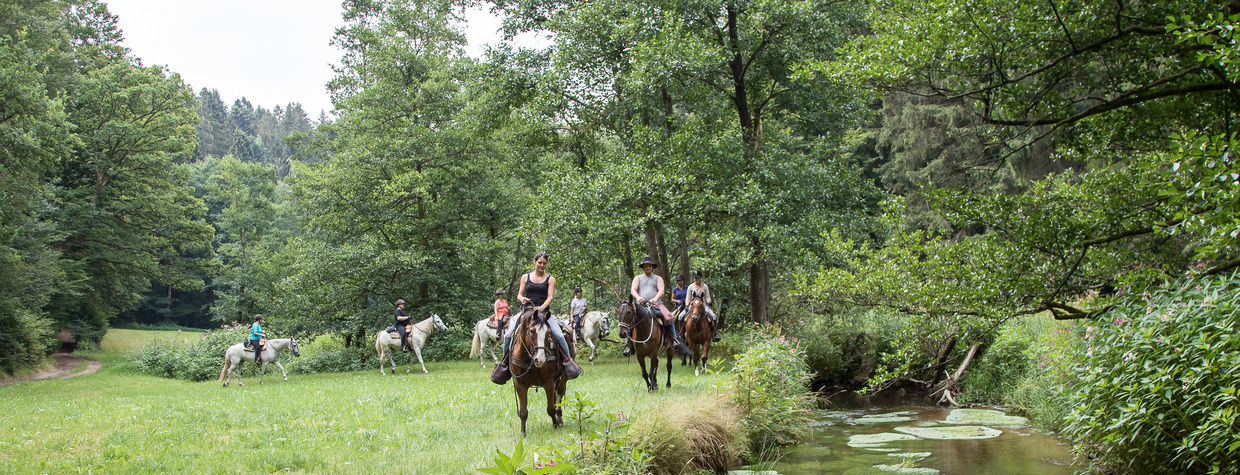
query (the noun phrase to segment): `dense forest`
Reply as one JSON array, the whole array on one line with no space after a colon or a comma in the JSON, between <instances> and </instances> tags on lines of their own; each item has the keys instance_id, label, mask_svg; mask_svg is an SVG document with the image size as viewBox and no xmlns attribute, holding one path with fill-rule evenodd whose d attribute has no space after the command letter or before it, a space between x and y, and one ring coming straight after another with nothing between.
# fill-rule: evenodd
<instances>
[{"instance_id":1,"label":"dense forest","mask_svg":"<svg viewBox=\"0 0 1240 475\"><path fill-rule=\"evenodd\" d=\"M1067 365L1089 388L1058 382L1061 408L1136 395L1134 387L1095 367L1156 385L1133 360L1177 342L1174 335L1132 328L1159 302L1189 302L1224 313L1167 311L1151 323L1178 321L1201 328L1202 367L1226 367L1238 354L1223 300L1234 294L1240 257L1240 176L1233 119L1240 106L1240 48L1234 31L1240 12L1237 2L885 1L493 1L508 36L533 32L553 39L546 49L495 45L480 59L464 54L463 4L449 0L346 0L334 42L343 53L330 88L334 116L311 120L296 102L269 110L240 99L227 107L211 88L195 94L173 71L144 64L126 50L115 19L98 0L4 0L0 15L0 161L0 354L6 371L40 362L63 328L90 345L112 324L131 322L213 326L264 314L283 332L361 336L385 324L398 297L417 314L435 312L464 327L488 314L493 290L513 288L536 251L547 251L561 287L583 286L594 305L608 310L644 255L653 257L664 278L701 270L727 323L778 324L805 338L822 383L858 388L914 387L946 402L961 397L971 363L1004 353L1006 329L1025 318L1082 321L1079 366ZM1067 419L1078 436L1113 441L1083 413ZM1130 445L1093 454L1131 463L1125 454L1163 452ZM1204 407L1235 405L1235 388ZM1213 464L1174 454L1196 470ZM1160 343L1147 348L1130 339L1145 335Z\"/></svg>"}]
</instances>

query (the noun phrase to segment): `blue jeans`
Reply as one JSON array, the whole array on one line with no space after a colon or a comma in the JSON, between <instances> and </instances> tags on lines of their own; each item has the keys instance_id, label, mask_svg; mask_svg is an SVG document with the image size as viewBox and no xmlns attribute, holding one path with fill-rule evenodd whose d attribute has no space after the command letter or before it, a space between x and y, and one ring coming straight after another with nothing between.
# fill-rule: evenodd
<instances>
[{"instance_id":1,"label":"blue jeans","mask_svg":"<svg viewBox=\"0 0 1240 475\"><path fill-rule=\"evenodd\" d=\"M565 339L559 320L554 315L548 315L547 321L550 330L557 344L564 350L565 354L569 354L569 347ZM513 318L510 318L509 322L504 334L504 353L507 354L511 346L511 339L518 323L518 320L525 317L525 312Z\"/></svg>"}]
</instances>

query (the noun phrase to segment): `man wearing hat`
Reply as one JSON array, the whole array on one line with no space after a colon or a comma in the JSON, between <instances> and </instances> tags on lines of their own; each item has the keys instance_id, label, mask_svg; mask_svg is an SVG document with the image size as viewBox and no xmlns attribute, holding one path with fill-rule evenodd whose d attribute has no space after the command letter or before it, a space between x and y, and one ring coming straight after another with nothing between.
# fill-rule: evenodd
<instances>
[{"instance_id":1,"label":"man wearing hat","mask_svg":"<svg viewBox=\"0 0 1240 475\"><path fill-rule=\"evenodd\" d=\"M580 286L575 289L574 297L571 303L571 322L577 337L581 338L581 327L585 316L588 310L587 302L583 297L583 291Z\"/></svg>"},{"instance_id":2,"label":"man wearing hat","mask_svg":"<svg viewBox=\"0 0 1240 475\"><path fill-rule=\"evenodd\" d=\"M401 352L409 352L410 350L407 339L407 332L406 325L410 324L410 318L403 310L406 302L402 299L398 299L396 302L395 318L396 322L395 324L398 334L400 335L401 347Z\"/></svg>"},{"instance_id":3,"label":"man wearing hat","mask_svg":"<svg viewBox=\"0 0 1240 475\"><path fill-rule=\"evenodd\" d=\"M682 354L689 354L689 349L676 333L672 314L661 301L665 289L665 285L661 277L653 272L658 265L653 259L647 256L643 260L641 264L643 274L635 276L631 284L630 293L638 304L638 311L645 311L643 307L655 313L656 320L661 317L664 328L672 334L674 347ZM626 348L626 352L632 350Z\"/></svg>"}]
</instances>

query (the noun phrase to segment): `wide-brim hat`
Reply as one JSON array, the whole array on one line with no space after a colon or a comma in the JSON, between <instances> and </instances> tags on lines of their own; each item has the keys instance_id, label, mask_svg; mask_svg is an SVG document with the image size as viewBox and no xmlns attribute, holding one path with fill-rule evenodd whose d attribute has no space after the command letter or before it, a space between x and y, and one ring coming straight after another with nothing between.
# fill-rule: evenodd
<instances>
[{"instance_id":1,"label":"wide-brim hat","mask_svg":"<svg viewBox=\"0 0 1240 475\"><path fill-rule=\"evenodd\" d=\"M644 257L639 267L643 267L646 265L651 265L655 268L656 268L658 267L658 263L653 260L652 258L647 256L648 257Z\"/></svg>"}]
</instances>

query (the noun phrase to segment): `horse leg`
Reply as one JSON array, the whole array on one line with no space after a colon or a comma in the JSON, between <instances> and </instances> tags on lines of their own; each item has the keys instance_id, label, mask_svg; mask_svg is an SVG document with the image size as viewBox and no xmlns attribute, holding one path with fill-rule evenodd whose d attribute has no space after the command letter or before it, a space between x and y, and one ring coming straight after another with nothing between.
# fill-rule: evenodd
<instances>
[{"instance_id":1,"label":"horse leg","mask_svg":"<svg viewBox=\"0 0 1240 475\"><path fill-rule=\"evenodd\" d=\"M553 424L553 428L560 428L562 425L559 415L559 395L556 390L556 381L551 381L543 385L544 392L547 400L547 413L551 419Z\"/></svg>"},{"instance_id":2,"label":"horse leg","mask_svg":"<svg viewBox=\"0 0 1240 475\"><path fill-rule=\"evenodd\" d=\"M521 432L523 438L526 434L526 422L528 415L528 398L528 387L514 381L514 387L516 391L518 399L518 413L521 423Z\"/></svg>"},{"instance_id":3,"label":"horse leg","mask_svg":"<svg viewBox=\"0 0 1240 475\"><path fill-rule=\"evenodd\" d=\"M237 380L238 386L244 386L241 375L241 367L245 361L243 356L237 363L233 365L233 369L236 373Z\"/></svg>"},{"instance_id":4,"label":"horse leg","mask_svg":"<svg viewBox=\"0 0 1240 475\"><path fill-rule=\"evenodd\" d=\"M705 342L702 344L701 361L701 365L704 371L707 363L711 342L710 338L707 338Z\"/></svg>"},{"instance_id":5,"label":"horse leg","mask_svg":"<svg viewBox=\"0 0 1240 475\"><path fill-rule=\"evenodd\" d=\"M385 354L382 348L377 348L379 364L380 372L381 370L381 375L386 375L384 366L385 360Z\"/></svg>"},{"instance_id":6,"label":"horse leg","mask_svg":"<svg viewBox=\"0 0 1240 475\"><path fill-rule=\"evenodd\" d=\"M645 356L639 354L637 360L642 371L643 380L646 384L649 391L653 391L651 388L650 376L648 374L646 367L645 360Z\"/></svg>"},{"instance_id":7,"label":"horse leg","mask_svg":"<svg viewBox=\"0 0 1240 475\"><path fill-rule=\"evenodd\" d=\"M593 341L589 339L584 339L585 343L590 347L590 352L589 361L592 365L595 358L596 352L596 346Z\"/></svg>"},{"instance_id":8,"label":"horse leg","mask_svg":"<svg viewBox=\"0 0 1240 475\"><path fill-rule=\"evenodd\" d=\"M260 365L260 385L263 384L263 377L265 373L265 369L268 363L267 360L264 359Z\"/></svg>"},{"instance_id":9,"label":"horse leg","mask_svg":"<svg viewBox=\"0 0 1240 475\"><path fill-rule=\"evenodd\" d=\"M673 364L673 354L671 349L669 349L666 354L667 366L666 364L667 370L666 385L667 389L671 387L670 375L671 375Z\"/></svg>"},{"instance_id":10,"label":"horse leg","mask_svg":"<svg viewBox=\"0 0 1240 475\"><path fill-rule=\"evenodd\" d=\"M563 400L566 395L566 383L567 379L565 377L557 378L556 389L557 398L556 411L556 420L559 428L564 428L564 423L562 413L562 404Z\"/></svg>"},{"instance_id":11,"label":"horse leg","mask_svg":"<svg viewBox=\"0 0 1240 475\"><path fill-rule=\"evenodd\" d=\"M428 373L428 371L425 367L420 351L421 345L413 345L414 351L418 361L422 368L424 373ZM410 362L410 371L412 367L412 359Z\"/></svg>"},{"instance_id":12,"label":"horse leg","mask_svg":"<svg viewBox=\"0 0 1240 475\"><path fill-rule=\"evenodd\" d=\"M651 362L650 387L649 392L655 392L658 388L657 377L659 366L658 352L656 351L651 356ZM672 363L671 357L667 361L670 372L670 367Z\"/></svg>"},{"instance_id":13,"label":"horse leg","mask_svg":"<svg viewBox=\"0 0 1240 475\"><path fill-rule=\"evenodd\" d=\"M288 381L287 376L285 369L279 361L278 360L273 362L281 371L283 378L284 381Z\"/></svg>"}]
</instances>

